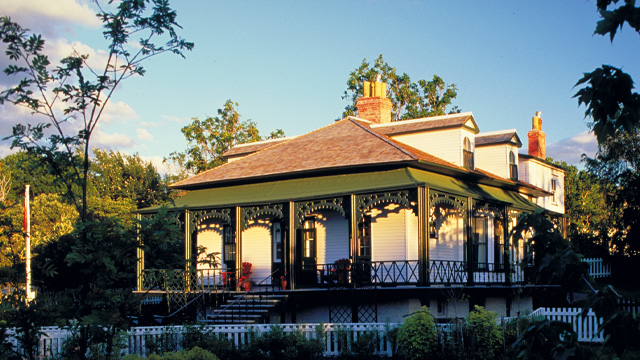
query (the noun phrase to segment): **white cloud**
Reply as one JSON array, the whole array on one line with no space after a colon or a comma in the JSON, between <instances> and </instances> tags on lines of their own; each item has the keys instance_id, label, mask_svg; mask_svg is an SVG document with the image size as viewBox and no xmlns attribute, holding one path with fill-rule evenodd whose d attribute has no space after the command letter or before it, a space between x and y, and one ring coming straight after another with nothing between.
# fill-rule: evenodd
<instances>
[{"instance_id":1,"label":"white cloud","mask_svg":"<svg viewBox=\"0 0 640 360\"><path fill-rule=\"evenodd\" d=\"M137 138L140 140L153 140L154 137L153 136L150 132L143 128L137 128Z\"/></svg>"},{"instance_id":2,"label":"white cloud","mask_svg":"<svg viewBox=\"0 0 640 360\"><path fill-rule=\"evenodd\" d=\"M552 158L555 160L563 160L569 164L579 165L583 153L590 157L593 157L597 151L597 141L594 135L588 131L585 131L551 144L547 144L547 156Z\"/></svg>"},{"instance_id":3,"label":"white cloud","mask_svg":"<svg viewBox=\"0 0 640 360\"><path fill-rule=\"evenodd\" d=\"M101 122L105 124L111 123L116 120L119 122L126 122L138 119L138 115L131 106L124 102L118 102L110 101L107 105L101 117Z\"/></svg>"},{"instance_id":4,"label":"white cloud","mask_svg":"<svg viewBox=\"0 0 640 360\"><path fill-rule=\"evenodd\" d=\"M118 133L107 133L97 127L92 136L90 147L93 148L93 147L113 149L129 148L133 148L135 144L134 140L130 137L124 134Z\"/></svg>"},{"instance_id":5,"label":"white cloud","mask_svg":"<svg viewBox=\"0 0 640 360\"><path fill-rule=\"evenodd\" d=\"M151 162L156 169L159 174L164 176L165 175L171 172L167 164L163 163L163 157L159 156L146 156L140 155L140 157L144 160L148 162Z\"/></svg>"},{"instance_id":6,"label":"white cloud","mask_svg":"<svg viewBox=\"0 0 640 360\"><path fill-rule=\"evenodd\" d=\"M50 35L55 32L54 28L61 27L70 32L72 25L78 25L95 28L100 26L101 22L96 16L96 11L90 8L88 1L68 0L22 0L18 1L14 0L0 0L0 6L3 10L3 14L11 16L12 20L27 28Z\"/></svg>"}]
</instances>

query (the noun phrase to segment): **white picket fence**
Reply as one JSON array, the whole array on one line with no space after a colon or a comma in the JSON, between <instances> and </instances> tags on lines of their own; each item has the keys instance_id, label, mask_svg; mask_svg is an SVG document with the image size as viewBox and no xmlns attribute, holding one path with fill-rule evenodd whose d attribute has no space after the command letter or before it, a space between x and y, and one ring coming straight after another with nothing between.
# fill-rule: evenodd
<instances>
[{"instance_id":1,"label":"white picket fence","mask_svg":"<svg viewBox=\"0 0 640 360\"><path fill-rule=\"evenodd\" d=\"M603 342L604 340L602 333L598 331L598 326L602 323L602 319L598 319L592 309L589 310L585 317L581 316L582 308L539 308L531 313L531 317L536 317L541 316L551 321L558 321L571 324L578 337L578 341L583 342Z\"/></svg>"},{"instance_id":2,"label":"white picket fence","mask_svg":"<svg viewBox=\"0 0 640 360\"><path fill-rule=\"evenodd\" d=\"M377 350L380 355L391 356L393 351L392 345L385 336L387 330L401 324L367 323L338 323L334 324L278 324L284 332L300 331L307 339L317 338L316 327L322 327L325 335L323 340L325 356L335 356L340 354L340 343L338 335L340 331L346 334L347 343L350 344L364 334L373 332L377 334ZM155 326L151 327L135 327L122 335L124 343L123 354L132 354L147 355L148 345L153 344L175 344L174 348L178 348L186 327L182 326ZM530 316L541 316L549 320L553 320L571 324L578 337L578 341L585 342L600 342L604 340L602 334L598 332L598 326L601 322L596 317L594 312L590 309L585 317L581 317L582 308L539 308L531 313ZM215 325L199 326L198 331L228 339L237 348L249 342L252 336L269 331L273 325L265 324L258 325ZM58 354L62 351L62 344L71 334L70 330L53 327L44 327L39 346L40 355L44 358ZM19 349L20 344L15 338L15 333L10 330L8 336L15 349ZM442 331L449 331L453 324L438 324ZM509 319L500 319L504 321Z\"/></svg>"},{"instance_id":3,"label":"white picket fence","mask_svg":"<svg viewBox=\"0 0 640 360\"><path fill-rule=\"evenodd\" d=\"M597 278L610 277L611 275L611 268L610 264L605 263L602 258L582 258L582 262L589 264L589 273L593 278Z\"/></svg>"},{"instance_id":4,"label":"white picket fence","mask_svg":"<svg viewBox=\"0 0 640 360\"><path fill-rule=\"evenodd\" d=\"M285 332L300 331L306 339L317 338L316 328L321 326L325 333L324 340L324 356L335 356L340 354L340 343L338 333L342 330L346 335L347 347L364 334L373 332L377 334L377 351L380 355L391 356L393 351L391 343L385 338L386 330L400 324L369 323L339 323L334 324L277 324ZM136 354L146 356L149 344L174 344L174 349L178 349L186 326L154 326L152 327L136 327L123 334L124 342L123 354ZM269 331L273 325L265 324L258 325L214 325L198 326L198 330L207 334L226 338L237 348L249 342L252 336ZM71 334L70 330L53 327L43 327L39 347L39 355L45 358L61 353L63 343ZM16 350L20 351L20 344L15 338L15 331L9 330L9 340Z\"/></svg>"}]
</instances>

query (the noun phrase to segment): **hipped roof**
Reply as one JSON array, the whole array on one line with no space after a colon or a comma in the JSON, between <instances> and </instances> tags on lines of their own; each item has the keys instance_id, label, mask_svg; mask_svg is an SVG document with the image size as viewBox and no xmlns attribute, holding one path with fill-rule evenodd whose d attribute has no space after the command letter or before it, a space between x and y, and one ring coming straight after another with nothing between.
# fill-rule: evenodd
<instances>
[{"instance_id":1,"label":"hipped roof","mask_svg":"<svg viewBox=\"0 0 640 360\"><path fill-rule=\"evenodd\" d=\"M351 118L347 118L306 134L268 147L235 161L227 163L171 185L172 187L182 189L194 189L208 186L255 179L267 180L273 177L323 171L334 171L363 167L399 165L404 163L422 161L437 166L460 170L460 167L417 149L393 140L372 130L368 121Z\"/></svg>"}]
</instances>

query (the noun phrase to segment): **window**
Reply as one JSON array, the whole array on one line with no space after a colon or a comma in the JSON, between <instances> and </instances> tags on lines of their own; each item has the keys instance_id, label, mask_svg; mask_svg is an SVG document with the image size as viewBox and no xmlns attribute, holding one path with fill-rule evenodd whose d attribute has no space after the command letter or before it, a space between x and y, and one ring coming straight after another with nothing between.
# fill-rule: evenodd
<instances>
[{"instance_id":1,"label":"window","mask_svg":"<svg viewBox=\"0 0 640 360\"><path fill-rule=\"evenodd\" d=\"M497 270L504 270L506 262L508 261L505 246L504 228L502 220L498 219L494 219L494 261Z\"/></svg>"},{"instance_id":2,"label":"window","mask_svg":"<svg viewBox=\"0 0 640 360\"><path fill-rule=\"evenodd\" d=\"M366 215L358 227L358 247L359 245L358 255L361 257L371 257L371 216Z\"/></svg>"},{"instance_id":3,"label":"window","mask_svg":"<svg viewBox=\"0 0 640 360\"><path fill-rule=\"evenodd\" d=\"M233 234L232 229L230 225L225 225L223 228L223 242L224 246L223 255L225 263L229 266L233 267L236 260L236 248L235 239L233 238Z\"/></svg>"},{"instance_id":4,"label":"window","mask_svg":"<svg viewBox=\"0 0 640 360\"><path fill-rule=\"evenodd\" d=\"M514 181L518 181L518 169L515 154L512 150L509 155L509 168L510 176L509 178Z\"/></svg>"},{"instance_id":5,"label":"window","mask_svg":"<svg viewBox=\"0 0 640 360\"><path fill-rule=\"evenodd\" d=\"M281 263L283 258L283 240L281 228L281 222L273 222L271 232L272 232L273 250L273 263Z\"/></svg>"},{"instance_id":6,"label":"window","mask_svg":"<svg viewBox=\"0 0 640 360\"><path fill-rule=\"evenodd\" d=\"M465 137L464 141L463 142L463 167L472 170L474 169L474 157L472 149L471 143L468 137Z\"/></svg>"},{"instance_id":7,"label":"window","mask_svg":"<svg viewBox=\"0 0 640 360\"><path fill-rule=\"evenodd\" d=\"M557 177L554 176L551 182L551 191L553 194L553 203L556 204L557 202L557 185L558 181Z\"/></svg>"},{"instance_id":8,"label":"window","mask_svg":"<svg viewBox=\"0 0 640 360\"><path fill-rule=\"evenodd\" d=\"M303 229L303 258L316 258L316 236L315 219L309 218L310 219L305 219Z\"/></svg>"},{"instance_id":9,"label":"window","mask_svg":"<svg viewBox=\"0 0 640 360\"><path fill-rule=\"evenodd\" d=\"M488 218L483 216L479 217L473 217L473 248L472 261L475 268L482 269L486 269L488 265L488 253L487 255L488 247L487 245L488 241L488 232L487 230Z\"/></svg>"}]
</instances>

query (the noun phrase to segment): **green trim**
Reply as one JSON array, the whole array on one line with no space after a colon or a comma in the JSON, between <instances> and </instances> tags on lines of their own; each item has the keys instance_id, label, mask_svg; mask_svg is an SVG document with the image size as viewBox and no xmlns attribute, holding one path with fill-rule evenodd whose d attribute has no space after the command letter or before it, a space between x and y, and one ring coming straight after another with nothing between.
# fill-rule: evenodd
<instances>
[{"instance_id":1,"label":"green trim","mask_svg":"<svg viewBox=\"0 0 640 360\"><path fill-rule=\"evenodd\" d=\"M532 210L540 208L515 192L486 185L465 182L449 176L412 168L403 168L394 170L303 178L196 190L190 191L184 196L175 200L169 207L195 209L199 209L234 206L252 206L258 204L281 203L292 201L305 201L313 199L323 199L354 194L370 193L427 186L431 189L462 196L468 196L478 199L492 200L507 203L516 208L526 210ZM155 212L159 206L138 210L142 213Z\"/></svg>"}]
</instances>

